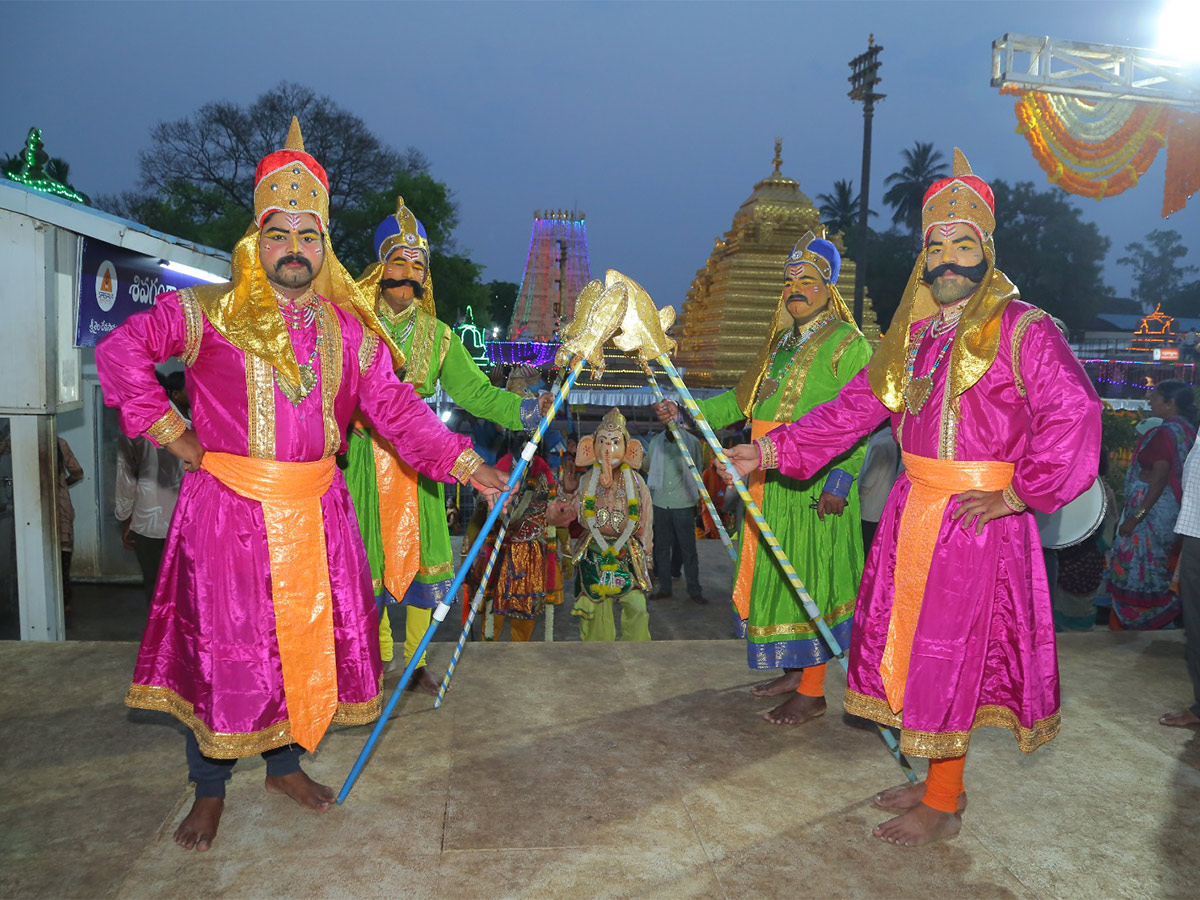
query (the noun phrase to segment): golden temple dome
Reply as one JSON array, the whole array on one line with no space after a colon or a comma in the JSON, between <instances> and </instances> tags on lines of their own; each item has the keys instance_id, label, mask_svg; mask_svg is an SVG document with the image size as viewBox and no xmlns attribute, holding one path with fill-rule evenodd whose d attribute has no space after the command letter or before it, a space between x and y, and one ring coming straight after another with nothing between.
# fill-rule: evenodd
<instances>
[{"instance_id":1,"label":"golden temple dome","mask_svg":"<svg viewBox=\"0 0 1200 900\"><path fill-rule=\"evenodd\" d=\"M687 369L687 381L699 387L732 387L767 336L783 282L783 264L795 243L807 230L820 234L820 212L801 190L799 181L782 175L782 142L776 139L772 173L755 184L752 192L735 213L730 229L716 240L704 267L698 271L685 299L678 363ZM837 286L845 298L853 299L855 272L854 261L844 258ZM863 333L875 344L879 338L879 330L869 298L865 299ZM829 237L840 250L845 251L840 233Z\"/></svg>"}]
</instances>

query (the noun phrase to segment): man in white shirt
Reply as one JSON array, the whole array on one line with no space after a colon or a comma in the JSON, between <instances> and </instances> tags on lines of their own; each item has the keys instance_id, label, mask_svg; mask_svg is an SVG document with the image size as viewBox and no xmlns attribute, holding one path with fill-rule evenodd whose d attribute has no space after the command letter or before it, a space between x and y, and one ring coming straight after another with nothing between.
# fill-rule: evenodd
<instances>
[{"instance_id":1,"label":"man in white shirt","mask_svg":"<svg viewBox=\"0 0 1200 900\"><path fill-rule=\"evenodd\" d=\"M143 435L132 441L123 435L118 439L115 493L115 516L122 525L122 539L125 547L134 551L143 575L144 593L148 606L153 596L168 529L178 497L183 471L183 461L165 449L156 446ZM156 373L173 407L186 421L189 416L182 371L164 375Z\"/></svg>"},{"instance_id":2,"label":"man in white shirt","mask_svg":"<svg viewBox=\"0 0 1200 900\"><path fill-rule=\"evenodd\" d=\"M869 551L885 504L899 473L899 448L893 436L890 422L885 422L873 433L868 442L865 458L859 476L860 512L864 551Z\"/></svg>"},{"instance_id":3,"label":"man in white shirt","mask_svg":"<svg viewBox=\"0 0 1200 900\"><path fill-rule=\"evenodd\" d=\"M695 527L695 514L699 496L699 489L671 433L665 430L651 441L649 451L650 466L647 481L654 505L654 569L658 587L650 599L663 599L672 596L672 547L678 547L690 599L697 604L705 603L699 579ZM680 432L694 462L699 459L700 447L698 439L681 427Z\"/></svg>"},{"instance_id":4,"label":"man in white shirt","mask_svg":"<svg viewBox=\"0 0 1200 900\"><path fill-rule=\"evenodd\" d=\"M1182 536L1182 547L1179 566L1179 587L1186 638L1187 669L1192 682L1194 703L1182 712L1165 714L1159 718L1160 724L1173 727L1195 727L1200 725L1200 441L1196 441L1185 460L1182 478L1182 501L1174 532Z\"/></svg>"}]
</instances>

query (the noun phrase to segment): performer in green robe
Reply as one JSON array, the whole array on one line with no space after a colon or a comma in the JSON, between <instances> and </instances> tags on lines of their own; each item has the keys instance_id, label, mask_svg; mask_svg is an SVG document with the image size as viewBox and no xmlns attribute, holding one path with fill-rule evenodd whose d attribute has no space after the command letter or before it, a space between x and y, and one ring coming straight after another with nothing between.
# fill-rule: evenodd
<instances>
[{"instance_id":1,"label":"performer in green robe","mask_svg":"<svg viewBox=\"0 0 1200 900\"><path fill-rule=\"evenodd\" d=\"M406 607L405 661L410 660L431 619L431 611L445 595L454 575L443 485L414 471L367 422L357 421L349 436L346 477L368 553L377 598L384 604L397 601ZM492 385L449 326L436 319L426 230L399 197L397 212L383 221L376 231L374 242L378 258L357 282L366 294L375 297L378 317L405 355L405 363L396 373L424 399L434 394L439 382L453 401L466 412L512 430L533 430L550 398L525 398ZM393 642L389 618L383 608L380 621L381 655L387 670L393 658ZM412 679L417 688L436 694L440 680L427 672L423 657Z\"/></svg>"},{"instance_id":2,"label":"performer in green robe","mask_svg":"<svg viewBox=\"0 0 1200 900\"><path fill-rule=\"evenodd\" d=\"M866 365L872 352L836 288L841 259L835 245L808 232L796 245L785 264L785 283L769 337L736 388L698 403L715 429L750 418L755 439L829 401ZM848 647L855 601L864 563L856 479L866 452L864 441L805 482L770 473L755 472L748 485L801 578L842 647ZM824 671L831 652L807 616L776 560L747 515L742 528L733 597L738 633L747 639L750 668L785 670L782 676L753 688L755 697L786 695L787 700L764 715L773 724L794 724L824 713ZM675 420L677 405L667 401L656 405L656 412L664 422Z\"/></svg>"}]
</instances>

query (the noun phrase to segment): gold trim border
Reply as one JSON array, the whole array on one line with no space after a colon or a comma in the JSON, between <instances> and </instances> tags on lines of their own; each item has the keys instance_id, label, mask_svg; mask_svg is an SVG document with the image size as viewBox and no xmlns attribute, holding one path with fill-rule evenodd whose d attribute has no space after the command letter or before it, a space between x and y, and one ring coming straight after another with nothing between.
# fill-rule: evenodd
<instances>
[{"instance_id":1,"label":"gold trim border","mask_svg":"<svg viewBox=\"0 0 1200 900\"><path fill-rule=\"evenodd\" d=\"M790 623L768 626L747 626L747 637L751 638L789 635L809 637L817 633L817 627L810 621L795 623ZM836 607L823 616L831 628L836 624L841 624L840 619L853 611L857 600L853 599Z\"/></svg>"},{"instance_id":2,"label":"gold trim border","mask_svg":"<svg viewBox=\"0 0 1200 900\"><path fill-rule=\"evenodd\" d=\"M272 367L268 362L250 351L245 351L246 380L248 422L248 442L247 455L253 458L274 460L276 456L275 411L275 386Z\"/></svg>"},{"instance_id":3,"label":"gold trim border","mask_svg":"<svg viewBox=\"0 0 1200 900\"><path fill-rule=\"evenodd\" d=\"M1013 732L1022 753L1031 753L1057 736L1061 723L1061 711L1056 710L1053 714L1034 723L1030 729L1022 726L1012 710L1004 706L985 705L978 708L971 726L965 731L929 732L904 728L900 714L893 712L885 699L870 696L847 689L844 702L845 712L901 730L900 749L907 755L938 759L962 756L967 752L971 733L977 728L986 727L1007 728Z\"/></svg>"},{"instance_id":4,"label":"gold trim border","mask_svg":"<svg viewBox=\"0 0 1200 900\"><path fill-rule=\"evenodd\" d=\"M760 453L760 467L764 470L778 469L778 455L777 448L773 440L768 434L760 437L755 440Z\"/></svg>"},{"instance_id":5,"label":"gold trim border","mask_svg":"<svg viewBox=\"0 0 1200 900\"><path fill-rule=\"evenodd\" d=\"M1046 317L1047 313L1039 308L1035 308L1027 311L1020 316L1014 328L1011 338L1011 358L1015 385L1020 396L1026 397L1027 393L1025 383L1020 368L1021 347L1026 333L1030 326Z\"/></svg>"},{"instance_id":6,"label":"gold trim border","mask_svg":"<svg viewBox=\"0 0 1200 900\"><path fill-rule=\"evenodd\" d=\"M187 424L174 408L170 408L166 413L146 429L145 434L159 445L164 446L180 438L187 430Z\"/></svg>"},{"instance_id":7,"label":"gold trim border","mask_svg":"<svg viewBox=\"0 0 1200 900\"><path fill-rule=\"evenodd\" d=\"M380 340L378 336L364 326L362 341L360 345L358 357L360 371L360 375L366 376L374 359Z\"/></svg>"},{"instance_id":8,"label":"gold trim border","mask_svg":"<svg viewBox=\"0 0 1200 900\"><path fill-rule=\"evenodd\" d=\"M164 712L173 716L193 731L203 755L217 759L245 758L292 743L290 721L286 719L259 731L247 733L228 733L214 732L195 715L193 705L168 688L150 685L132 684L125 698L125 705L132 708ZM381 675L378 691L373 699L359 703L339 703L332 724L359 725L375 721L381 716L383 704Z\"/></svg>"},{"instance_id":9,"label":"gold trim border","mask_svg":"<svg viewBox=\"0 0 1200 900\"><path fill-rule=\"evenodd\" d=\"M204 314L192 288L185 288L178 293L178 298L185 320L185 349L179 360L187 367L191 367L197 360L203 336Z\"/></svg>"},{"instance_id":10,"label":"gold trim border","mask_svg":"<svg viewBox=\"0 0 1200 900\"><path fill-rule=\"evenodd\" d=\"M1027 505L1015 492L1011 483L1002 490L1002 498L1008 507L1014 512L1018 513L1023 512L1027 509Z\"/></svg>"},{"instance_id":11,"label":"gold trim border","mask_svg":"<svg viewBox=\"0 0 1200 900\"><path fill-rule=\"evenodd\" d=\"M472 448L468 448L459 455L449 474L461 484L467 484L474 473L484 462L483 458Z\"/></svg>"},{"instance_id":12,"label":"gold trim border","mask_svg":"<svg viewBox=\"0 0 1200 900\"><path fill-rule=\"evenodd\" d=\"M324 457L334 456L340 448L343 439L336 417L335 405L343 374L343 336L339 320L330 303L326 302L321 305L321 322L324 344L320 352L322 416L325 436L324 447Z\"/></svg>"}]
</instances>

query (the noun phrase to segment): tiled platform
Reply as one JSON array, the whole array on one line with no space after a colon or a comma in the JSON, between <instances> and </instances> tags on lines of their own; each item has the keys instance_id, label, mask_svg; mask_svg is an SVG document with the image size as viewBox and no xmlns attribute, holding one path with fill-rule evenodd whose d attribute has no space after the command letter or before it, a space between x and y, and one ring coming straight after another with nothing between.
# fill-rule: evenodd
<instances>
[{"instance_id":1,"label":"tiled platform","mask_svg":"<svg viewBox=\"0 0 1200 900\"><path fill-rule=\"evenodd\" d=\"M409 694L346 805L318 815L262 790L262 760L240 762L216 845L206 855L179 850L170 836L189 803L179 730L165 716L129 711L120 705L136 647L125 643L0 644L0 781L0 896L7 897L789 897L1196 896L1200 891L1200 734L1155 725L1159 712L1182 706L1188 695L1180 635L1091 633L1061 639L1065 729L1055 742L1026 758L1006 731L982 731L974 741L967 770L970 807L958 839L913 851L884 845L869 834L882 815L868 804L871 793L902 779L875 733L835 712L799 728L772 728L756 716L768 703L751 698L742 644L734 641L672 641L638 645L472 644L442 710ZM354 727L333 733L307 770L320 781L339 787L367 732ZM827 691L838 696L843 677L831 666ZM450 647L437 645L433 663L443 664Z\"/></svg>"}]
</instances>

